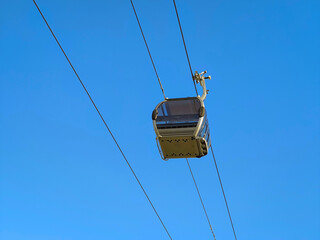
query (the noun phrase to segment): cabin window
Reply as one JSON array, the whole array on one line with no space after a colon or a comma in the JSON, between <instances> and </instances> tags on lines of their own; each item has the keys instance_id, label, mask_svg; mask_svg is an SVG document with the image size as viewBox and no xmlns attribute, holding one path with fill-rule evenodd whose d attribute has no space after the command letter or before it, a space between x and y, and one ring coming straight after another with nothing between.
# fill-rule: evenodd
<instances>
[{"instance_id":1,"label":"cabin window","mask_svg":"<svg viewBox=\"0 0 320 240\"><path fill-rule=\"evenodd\" d=\"M182 100L175 100L167 101L161 104L158 108L158 115L156 120L157 128L183 127L196 127L199 119L199 112L201 104L199 99L184 99Z\"/></svg>"},{"instance_id":2,"label":"cabin window","mask_svg":"<svg viewBox=\"0 0 320 240\"><path fill-rule=\"evenodd\" d=\"M205 137L207 133L209 130L208 123L207 114L205 114L202 124L201 123L200 129L198 133L198 136L201 137Z\"/></svg>"}]
</instances>

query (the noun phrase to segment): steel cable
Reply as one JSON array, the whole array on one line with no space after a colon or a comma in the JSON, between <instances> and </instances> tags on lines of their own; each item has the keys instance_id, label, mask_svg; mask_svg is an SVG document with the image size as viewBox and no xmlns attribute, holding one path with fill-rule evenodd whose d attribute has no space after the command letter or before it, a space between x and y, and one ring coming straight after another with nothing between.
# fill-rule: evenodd
<instances>
[{"instance_id":1,"label":"steel cable","mask_svg":"<svg viewBox=\"0 0 320 240\"><path fill-rule=\"evenodd\" d=\"M216 240L215 234L214 234L212 226L210 221L204 204L199 190L195 179L190 165L188 160L186 157L186 161L192 177L194 183L199 197L201 203L206 217L208 223L213 236L214 240Z\"/></svg>"},{"instance_id":2,"label":"steel cable","mask_svg":"<svg viewBox=\"0 0 320 240\"><path fill-rule=\"evenodd\" d=\"M132 0L130 0L134 13L140 29L144 42L146 47L152 64L156 75L162 92L165 98L166 99L162 85L156 69L155 65L148 46L147 42L140 23L139 19ZM191 168L189 163L188 159L186 159L190 172L196 188L197 192L207 220L214 239L216 239L208 215L204 204L199 190L195 179ZM193 74L192 69L187 50L183 34L179 18L176 6L174 0L174 3L178 20L181 33L185 49L192 77L196 93L198 94L194 79L193 78Z\"/></svg>"},{"instance_id":3,"label":"steel cable","mask_svg":"<svg viewBox=\"0 0 320 240\"><path fill-rule=\"evenodd\" d=\"M68 62L73 71L81 84L86 93L94 107L104 124L112 138L122 155L131 171L139 185L150 204L166 232L169 238L172 240L172 238L169 233L161 218L155 208L147 193L146 192L137 176L126 157L120 146L116 140L110 129L104 119L97 107L92 98L78 74L59 42L48 23L46 19L42 13L35 0L33 0L34 3L40 14L45 22L47 26L61 50Z\"/></svg>"},{"instance_id":4,"label":"steel cable","mask_svg":"<svg viewBox=\"0 0 320 240\"><path fill-rule=\"evenodd\" d=\"M221 189L224 197L224 199L228 213L230 221L235 239L236 240L237 240L236 234L232 219L230 211L228 205L222 182L221 179L219 171L215 158L212 146L210 146L214 161L215 166L219 180ZM199 95L198 94L195 82L193 77L193 73L190 60L189 57L186 45L182 28L175 0L173 0L174 5L177 18L184 46L188 62L193 81L197 95ZM199 196L202 203L203 203L200 194ZM211 228L211 224L209 222L209 224ZM189 165L190 170L191 172L191 169ZM195 185L196 183L194 179ZM208 217L206 213L207 219Z\"/></svg>"},{"instance_id":5,"label":"steel cable","mask_svg":"<svg viewBox=\"0 0 320 240\"><path fill-rule=\"evenodd\" d=\"M183 32L182 27L181 25L179 16L175 0L173 0L174 5L177 18L180 30L181 35L183 42L186 55L190 70L194 86L195 90L197 95L199 95L197 89L194 77L193 72L191 65L191 64L188 53L185 41Z\"/></svg>"},{"instance_id":6,"label":"steel cable","mask_svg":"<svg viewBox=\"0 0 320 240\"><path fill-rule=\"evenodd\" d=\"M142 28L136 11L132 0L130 0L134 13L140 29L144 42L146 47L152 64L157 78L162 92L165 100L166 98L165 93L160 79L157 72L154 61L153 60L152 56L150 51L144 34Z\"/></svg>"},{"instance_id":7,"label":"steel cable","mask_svg":"<svg viewBox=\"0 0 320 240\"><path fill-rule=\"evenodd\" d=\"M194 86L195 90L197 95L199 95L197 89L193 74L193 72L190 61L189 56L187 49L181 24L177 8L175 0L173 0L175 10L178 22L181 35L182 38L185 51L189 67L191 73ZM214 232L207 213L206 209L204 204L199 190L195 179L191 168L189 163L188 159L186 159L190 172L196 188L199 198L201 203L207 220L211 231L214 239L216 239Z\"/></svg>"},{"instance_id":8,"label":"steel cable","mask_svg":"<svg viewBox=\"0 0 320 240\"><path fill-rule=\"evenodd\" d=\"M219 171L217 163L215 157L212 146L210 146L214 162L218 177L220 185L223 195L225 203L228 213L231 225L233 230L233 235L234 233L235 240L237 240L237 238L235 230L232 219L229 208L226 196L224 190L222 182Z\"/></svg>"}]
</instances>

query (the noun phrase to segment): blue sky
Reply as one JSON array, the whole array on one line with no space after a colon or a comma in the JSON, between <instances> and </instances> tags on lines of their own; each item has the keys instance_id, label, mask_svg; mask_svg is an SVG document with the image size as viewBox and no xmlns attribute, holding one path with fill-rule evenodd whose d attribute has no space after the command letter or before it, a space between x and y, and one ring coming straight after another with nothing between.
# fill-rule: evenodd
<instances>
[{"instance_id":1,"label":"blue sky","mask_svg":"<svg viewBox=\"0 0 320 240\"><path fill-rule=\"evenodd\" d=\"M207 70L214 78L206 84L210 92L205 102L210 124L213 145L239 240L290 240L315 240L320 238L320 175L319 153L320 81L319 58L320 52L319 1L305 0L238 1L176 0L193 69L198 71ZM25 1L14 0L2 2L0 13L0 238L5 240L134 239L168 239L163 229L123 159L49 32L31 0ZM162 161L158 153L150 114L162 97L130 4L129 0L111 1L38 0L39 5L124 151L174 239L212 239L185 160ZM168 97L194 96L194 91L180 35L172 1L157 1L135 0L135 5L161 79ZM212 159L210 155L200 159L191 159L190 163L208 211L217 239L233 239L232 233Z\"/></svg>"}]
</instances>

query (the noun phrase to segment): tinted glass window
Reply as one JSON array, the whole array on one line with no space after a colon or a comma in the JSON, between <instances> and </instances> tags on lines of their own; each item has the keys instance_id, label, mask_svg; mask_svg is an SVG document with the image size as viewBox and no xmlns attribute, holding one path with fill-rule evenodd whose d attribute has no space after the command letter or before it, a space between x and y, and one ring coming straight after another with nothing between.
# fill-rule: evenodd
<instances>
[{"instance_id":1,"label":"tinted glass window","mask_svg":"<svg viewBox=\"0 0 320 240\"><path fill-rule=\"evenodd\" d=\"M173 127L178 124L181 126L185 125L191 127L196 125L198 121L199 117L199 110L201 105L199 99L185 99L181 100L172 100L165 102L158 107L158 116L156 120L158 128L167 124Z\"/></svg>"},{"instance_id":2,"label":"tinted glass window","mask_svg":"<svg viewBox=\"0 0 320 240\"><path fill-rule=\"evenodd\" d=\"M209 131L209 129L207 116L205 113L204 119L201 126L200 125L200 129L198 135L198 136L202 137L206 137L206 136Z\"/></svg>"},{"instance_id":3,"label":"tinted glass window","mask_svg":"<svg viewBox=\"0 0 320 240\"><path fill-rule=\"evenodd\" d=\"M174 100L168 101L162 104L158 107L158 116L166 116L183 115L187 115L198 114L201 105L199 100L197 99L186 99L184 100Z\"/></svg>"}]
</instances>

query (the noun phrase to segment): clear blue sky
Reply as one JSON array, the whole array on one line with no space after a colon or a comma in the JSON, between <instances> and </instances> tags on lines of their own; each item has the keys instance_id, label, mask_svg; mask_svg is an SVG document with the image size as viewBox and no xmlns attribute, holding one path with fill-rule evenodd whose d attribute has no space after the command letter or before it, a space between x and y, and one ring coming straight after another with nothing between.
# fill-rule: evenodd
<instances>
[{"instance_id":1,"label":"clear blue sky","mask_svg":"<svg viewBox=\"0 0 320 240\"><path fill-rule=\"evenodd\" d=\"M320 238L320 166L319 161L320 147L320 77L319 62L320 50L319 1L304 0L238 1L176 0L193 68L198 71L207 70L214 78L206 84L210 90L206 103L212 135L213 144L239 240L315 240ZM41 240L134 239L159 240L168 239L163 229L123 159L31 1L2 1L0 12L0 240ZM130 4L129 0L113 1L38 0L39 5L101 111L151 198L174 240L203 240L212 238L185 160L162 161L158 153L150 113L162 97ZM135 4L161 79L168 97L194 96L194 91L180 35L172 1L160 1L134 0ZM233 237L211 155L190 161L218 240L229 240Z\"/></svg>"}]
</instances>

